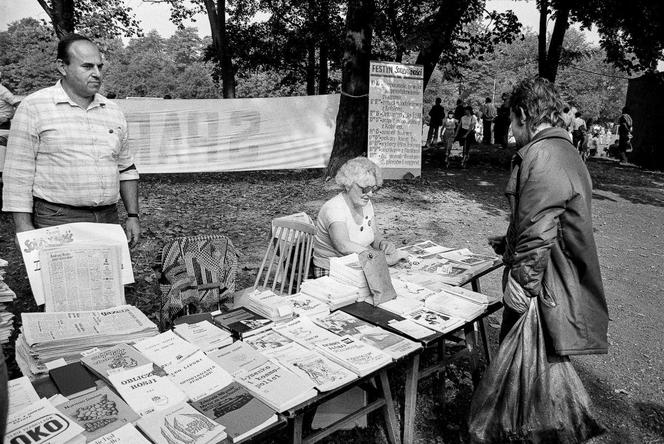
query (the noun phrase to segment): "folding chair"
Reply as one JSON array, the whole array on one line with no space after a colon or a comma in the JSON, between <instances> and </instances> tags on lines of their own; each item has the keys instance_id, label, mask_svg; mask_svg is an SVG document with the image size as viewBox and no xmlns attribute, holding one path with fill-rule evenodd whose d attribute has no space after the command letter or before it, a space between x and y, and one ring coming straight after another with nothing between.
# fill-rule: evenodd
<instances>
[{"instance_id":1,"label":"folding chair","mask_svg":"<svg viewBox=\"0 0 664 444\"><path fill-rule=\"evenodd\" d=\"M174 239L164 246L162 251L160 269L155 270L160 278L162 324L165 316L167 324L178 314L189 314L189 312L208 311L219 309L223 301L231 299L234 291L238 260L238 254L232 242L225 235L201 235Z\"/></svg>"},{"instance_id":2,"label":"folding chair","mask_svg":"<svg viewBox=\"0 0 664 444\"><path fill-rule=\"evenodd\" d=\"M272 291L277 292L276 287L280 284L278 292L284 294L292 294L298 292L302 281L308 276L313 248L313 241L315 230L314 224L281 218L272 220L273 233L253 287L271 287Z\"/></svg>"}]
</instances>

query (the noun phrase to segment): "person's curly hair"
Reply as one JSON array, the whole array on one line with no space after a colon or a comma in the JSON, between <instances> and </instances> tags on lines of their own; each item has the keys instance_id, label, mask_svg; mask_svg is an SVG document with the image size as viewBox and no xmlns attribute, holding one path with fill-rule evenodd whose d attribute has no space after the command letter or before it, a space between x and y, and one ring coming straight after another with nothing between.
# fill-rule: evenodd
<instances>
[{"instance_id":1,"label":"person's curly hair","mask_svg":"<svg viewBox=\"0 0 664 444\"><path fill-rule=\"evenodd\" d=\"M357 157L349 160L340 167L335 177L335 182L340 186L349 191L354 182L362 186L366 185L368 177L374 177L377 186L382 186L383 181L380 169L374 162L365 157Z\"/></svg>"},{"instance_id":2,"label":"person's curly hair","mask_svg":"<svg viewBox=\"0 0 664 444\"><path fill-rule=\"evenodd\" d=\"M543 123L547 123L553 126L558 126L560 122L563 105L560 95L555 86L549 80L539 77L532 79L525 79L516 84L509 98L509 106L511 111L518 117L525 117L529 129L533 130ZM521 115L525 112L525 116Z\"/></svg>"}]
</instances>

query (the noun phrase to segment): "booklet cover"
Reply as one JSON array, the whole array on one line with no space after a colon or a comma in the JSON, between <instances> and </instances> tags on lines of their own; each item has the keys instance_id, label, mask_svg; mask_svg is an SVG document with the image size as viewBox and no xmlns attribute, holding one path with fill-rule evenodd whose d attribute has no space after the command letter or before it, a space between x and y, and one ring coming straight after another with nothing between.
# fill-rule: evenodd
<instances>
[{"instance_id":1,"label":"booklet cover","mask_svg":"<svg viewBox=\"0 0 664 444\"><path fill-rule=\"evenodd\" d=\"M255 397L245 388L237 382L232 383L213 394L192 403L194 408L225 427L225 431L233 442L237 442L262 430L278 420L274 410Z\"/></svg>"},{"instance_id":2,"label":"booklet cover","mask_svg":"<svg viewBox=\"0 0 664 444\"><path fill-rule=\"evenodd\" d=\"M9 396L8 415L11 415L36 402L40 399L29 379L25 376L8 381L7 390Z\"/></svg>"},{"instance_id":3,"label":"booklet cover","mask_svg":"<svg viewBox=\"0 0 664 444\"><path fill-rule=\"evenodd\" d=\"M462 319L449 316L426 309L422 309L412 313L408 316L415 322L428 328L442 333L446 333L460 326L465 322Z\"/></svg>"},{"instance_id":4,"label":"booklet cover","mask_svg":"<svg viewBox=\"0 0 664 444\"><path fill-rule=\"evenodd\" d=\"M249 345L242 341L237 341L226 347L210 352L207 356L227 372L233 376L240 371L249 371L263 364L268 358L254 349Z\"/></svg>"},{"instance_id":5,"label":"booklet cover","mask_svg":"<svg viewBox=\"0 0 664 444\"><path fill-rule=\"evenodd\" d=\"M219 390L233 381L232 376L213 361L202 352L198 351L189 357L184 359L169 369L169 378L177 384L193 402Z\"/></svg>"},{"instance_id":6,"label":"booklet cover","mask_svg":"<svg viewBox=\"0 0 664 444\"><path fill-rule=\"evenodd\" d=\"M95 391L97 387L96 382L96 378L79 362L75 362L54 368L48 372L51 378L61 394L66 397L72 398L86 394Z\"/></svg>"},{"instance_id":7,"label":"booklet cover","mask_svg":"<svg viewBox=\"0 0 664 444\"><path fill-rule=\"evenodd\" d=\"M233 342L231 335L227 330L221 328L206 320L195 323L184 323L174 326L174 332L187 341L199 347L204 352L206 352L226 346Z\"/></svg>"},{"instance_id":8,"label":"booklet cover","mask_svg":"<svg viewBox=\"0 0 664 444\"><path fill-rule=\"evenodd\" d=\"M344 336L332 341L323 341L316 344L316 348L329 358L357 374L361 377L366 375L392 362L392 358L388 355L373 347L360 341L356 340L349 336Z\"/></svg>"},{"instance_id":9,"label":"booklet cover","mask_svg":"<svg viewBox=\"0 0 664 444\"><path fill-rule=\"evenodd\" d=\"M156 374L152 364L142 366L109 375L109 380L116 390L133 410L141 416L148 415L156 411L167 409L182 402L186 402L187 398L180 388L167 377Z\"/></svg>"},{"instance_id":10,"label":"booklet cover","mask_svg":"<svg viewBox=\"0 0 664 444\"><path fill-rule=\"evenodd\" d=\"M160 411L138 421L137 425L155 444L215 444L226 438L223 426L210 419L186 403L182 403L168 409Z\"/></svg>"},{"instance_id":11,"label":"booklet cover","mask_svg":"<svg viewBox=\"0 0 664 444\"><path fill-rule=\"evenodd\" d=\"M84 435L88 441L92 440L139 419L139 416L118 396L107 387L103 387L92 393L79 397L59 405L57 408L79 425L84 428Z\"/></svg>"},{"instance_id":12,"label":"booklet cover","mask_svg":"<svg viewBox=\"0 0 664 444\"><path fill-rule=\"evenodd\" d=\"M169 368L199 350L197 346L186 341L169 330L153 337L145 339L134 344L134 347L152 361L168 372Z\"/></svg>"},{"instance_id":13,"label":"booklet cover","mask_svg":"<svg viewBox=\"0 0 664 444\"><path fill-rule=\"evenodd\" d=\"M121 371L123 369L130 369L147 364L151 364L152 362L130 345L123 343L82 357L81 362L95 374L106 380L110 373Z\"/></svg>"},{"instance_id":14,"label":"booklet cover","mask_svg":"<svg viewBox=\"0 0 664 444\"><path fill-rule=\"evenodd\" d=\"M5 443L29 443L40 442L51 444L63 444L68 443L80 436L81 442L85 442L83 435L84 429L80 426L67 418L64 414L58 411L47 399L43 398L30 406L7 418L7 425L4 440ZM38 437L39 441L35 441L35 430L38 430Z\"/></svg>"}]
</instances>

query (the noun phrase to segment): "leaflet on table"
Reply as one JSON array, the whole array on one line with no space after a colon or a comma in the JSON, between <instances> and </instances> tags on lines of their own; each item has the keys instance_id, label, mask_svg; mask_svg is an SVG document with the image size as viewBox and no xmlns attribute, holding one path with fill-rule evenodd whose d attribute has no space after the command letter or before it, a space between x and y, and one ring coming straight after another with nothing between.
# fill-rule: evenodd
<instances>
[{"instance_id":1,"label":"leaflet on table","mask_svg":"<svg viewBox=\"0 0 664 444\"><path fill-rule=\"evenodd\" d=\"M4 439L6 443L22 443L45 442L52 444L63 444L71 442L86 442L83 436L84 428L71 421L54 407L47 399L42 398L26 408L8 417Z\"/></svg>"},{"instance_id":2,"label":"leaflet on table","mask_svg":"<svg viewBox=\"0 0 664 444\"><path fill-rule=\"evenodd\" d=\"M134 335L138 333L149 331L156 331L156 325L151 321L136 307L129 305L120 306L103 310L73 312L29 313L22 313L22 330L28 345L40 344L58 341L109 336Z\"/></svg>"},{"instance_id":3,"label":"leaflet on table","mask_svg":"<svg viewBox=\"0 0 664 444\"><path fill-rule=\"evenodd\" d=\"M307 295L303 293L297 293L284 299L291 304L294 313L299 316L306 316L310 318L313 318L326 315L330 313L329 305L312 296Z\"/></svg>"},{"instance_id":4,"label":"leaflet on table","mask_svg":"<svg viewBox=\"0 0 664 444\"><path fill-rule=\"evenodd\" d=\"M243 341L237 341L232 344L223 348L209 352L207 356L227 372L233 376L240 371L248 371L264 363L268 358Z\"/></svg>"},{"instance_id":5,"label":"leaflet on table","mask_svg":"<svg viewBox=\"0 0 664 444\"><path fill-rule=\"evenodd\" d=\"M9 399L8 412L10 416L15 413L32 404L39 401L40 397L36 392L30 381L26 376L24 376L8 381L7 386L7 391Z\"/></svg>"},{"instance_id":6,"label":"leaflet on table","mask_svg":"<svg viewBox=\"0 0 664 444\"><path fill-rule=\"evenodd\" d=\"M158 375L151 364L138 367L109 375L109 380L115 389L133 410L141 416L145 416L157 411L165 409L187 401L187 397L178 386L167 377Z\"/></svg>"},{"instance_id":7,"label":"leaflet on table","mask_svg":"<svg viewBox=\"0 0 664 444\"><path fill-rule=\"evenodd\" d=\"M161 367L168 372L170 367L182 360L190 356L200 349L197 346L186 341L169 330L169 331L160 334L140 341L135 343L134 347L149 359Z\"/></svg>"},{"instance_id":8,"label":"leaflet on table","mask_svg":"<svg viewBox=\"0 0 664 444\"><path fill-rule=\"evenodd\" d=\"M81 222L61 225L57 226L26 231L16 234L26 268L31 288L37 305L41 305L45 303L39 254L44 248L66 245L75 245L81 243L90 243L106 245L119 245L121 249L122 283L129 284L134 282L131 260L126 234L121 226L117 224L106 224Z\"/></svg>"},{"instance_id":9,"label":"leaflet on table","mask_svg":"<svg viewBox=\"0 0 664 444\"><path fill-rule=\"evenodd\" d=\"M414 299L400 297L397 298L386 302L379 305L378 307L396 314L403 316L405 316L412 312L424 307L424 302Z\"/></svg>"},{"instance_id":10,"label":"leaflet on table","mask_svg":"<svg viewBox=\"0 0 664 444\"><path fill-rule=\"evenodd\" d=\"M274 329L279 333L295 341L309 346L314 345L318 342L325 340L331 340L338 339L338 336L331 332L317 325L311 320L305 317L299 317L286 323L277 325Z\"/></svg>"},{"instance_id":11,"label":"leaflet on table","mask_svg":"<svg viewBox=\"0 0 664 444\"><path fill-rule=\"evenodd\" d=\"M229 384L233 381L232 376L218 365L201 351L197 351L192 355L180 361L168 369L168 376L174 382L184 391L191 401L196 401L217 391Z\"/></svg>"},{"instance_id":12,"label":"leaflet on table","mask_svg":"<svg viewBox=\"0 0 664 444\"><path fill-rule=\"evenodd\" d=\"M420 301L424 301L427 297L435 293L435 292L415 283L392 277L392 281L393 287L394 287L398 297L411 299Z\"/></svg>"},{"instance_id":13,"label":"leaflet on table","mask_svg":"<svg viewBox=\"0 0 664 444\"><path fill-rule=\"evenodd\" d=\"M464 324L464 321L459 318L455 318L426 309L422 309L410 314L409 317L414 321L430 329L435 330L441 333L446 333Z\"/></svg>"},{"instance_id":14,"label":"leaflet on table","mask_svg":"<svg viewBox=\"0 0 664 444\"><path fill-rule=\"evenodd\" d=\"M412 338L417 339L422 339L426 337L430 336L436 333L435 331L425 327L415 322L411 319L395 320L397 319L388 322L389 326Z\"/></svg>"},{"instance_id":15,"label":"leaflet on table","mask_svg":"<svg viewBox=\"0 0 664 444\"><path fill-rule=\"evenodd\" d=\"M364 376L392 362L391 357L372 346L356 340L349 336L343 336L334 340L322 341L316 344L316 349L321 351L324 355L341 365L352 371L360 376Z\"/></svg>"},{"instance_id":16,"label":"leaflet on table","mask_svg":"<svg viewBox=\"0 0 664 444\"><path fill-rule=\"evenodd\" d=\"M440 292L429 297L425 302L426 308L450 316L460 318L466 321L471 321L475 319L485 311L485 305L475 303L450 293L441 290Z\"/></svg>"},{"instance_id":17,"label":"leaflet on table","mask_svg":"<svg viewBox=\"0 0 664 444\"><path fill-rule=\"evenodd\" d=\"M474 267L486 262L493 262L499 259L496 255L477 254L472 252L468 249L459 249L446 252L440 254L443 258L465 265L472 267Z\"/></svg>"},{"instance_id":18,"label":"leaflet on table","mask_svg":"<svg viewBox=\"0 0 664 444\"><path fill-rule=\"evenodd\" d=\"M131 424L125 424L125 425L92 441L88 442L88 444L152 444Z\"/></svg>"},{"instance_id":19,"label":"leaflet on table","mask_svg":"<svg viewBox=\"0 0 664 444\"><path fill-rule=\"evenodd\" d=\"M225 439L226 435L223 426L205 416L188 404L182 403L168 409L153 413L150 417L140 419L136 424L155 444L215 444Z\"/></svg>"},{"instance_id":20,"label":"leaflet on table","mask_svg":"<svg viewBox=\"0 0 664 444\"><path fill-rule=\"evenodd\" d=\"M101 310L125 304L124 290L121 274L121 247L117 244L111 245L76 243L74 244L43 248L39 254L45 304L45 311L49 312Z\"/></svg>"}]
</instances>

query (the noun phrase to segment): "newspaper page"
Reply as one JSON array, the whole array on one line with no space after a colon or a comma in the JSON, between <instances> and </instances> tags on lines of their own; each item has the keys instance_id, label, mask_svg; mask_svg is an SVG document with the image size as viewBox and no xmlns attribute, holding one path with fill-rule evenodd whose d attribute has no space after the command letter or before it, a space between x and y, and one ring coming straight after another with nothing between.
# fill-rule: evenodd
<instances>
[{"instance_id":1,"label":"newspaper page","mask_svg":"<svg viewBox=\"0 0 664 444\"><path fill-rule=\"evenodd\" d=\"M146 317L138 308L128 305L124 305L105 310L95 311L38 313L22 313L22 330L28 345L83 338L126 335L132 335L149 330L156 330L155 324Z\"/></svg>"},{"instance_id":2,"label":"newspaper page","mask_svg":"<svg viewBox=\"0 0 664 444\"><path fill-rule=\"evenodd\" d=\"M116 224L105 224L84 222L67 224L17 233L17 237L33 294L37 305L43 305L45 301L43 291L41 267L39 254L41 250L50 247L83 243L92 243L110 245L121 245L122 284L129 284L134 282L133 272L126 234L121 226Z\"/></svg>"},{"instance_id":3,"label":"newspaper page","mask_svg":"<svg viewBox=\"0 0 664 444\"><path fill-rule=\"evenodd\" d=\"M114 307L125 304L124 289L121 279L121 247L117 245L87 244L75 244L56 247L50 247L40 251L40 259L46 312L57 311L80 311L99 310Z\"/></svg>"}]
</instances>

